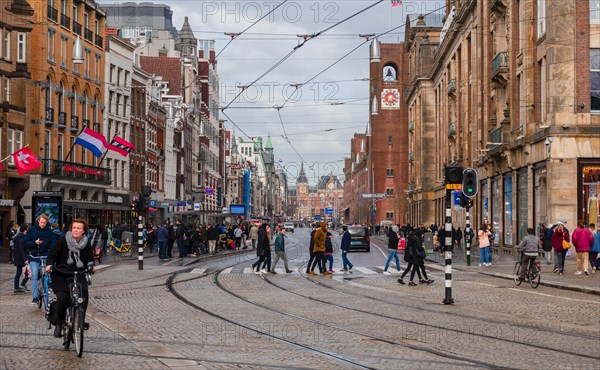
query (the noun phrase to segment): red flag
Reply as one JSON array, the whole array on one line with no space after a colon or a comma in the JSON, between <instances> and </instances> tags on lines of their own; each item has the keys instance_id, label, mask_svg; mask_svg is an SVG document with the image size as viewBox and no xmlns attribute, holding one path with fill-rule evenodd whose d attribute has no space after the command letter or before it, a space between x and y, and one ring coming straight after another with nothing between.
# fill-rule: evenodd
<instances>
[{"instance_id":1,"label":"red flag","mask_svg":"<svg viewBox=\"0 0 600 370\"><path fill-rule=\"evenodd\" d=\"M401 6L402 4L402 0L391 0L391 4L393 8L394 7Z\"/></svg>"},{"instance_id":2,"label":"red flag","mask_svg":"<svg viewBox=\"0 0 600 370\"><path fill-rule=\"evenodd\" d=\"M0 162L0 171L4 170L3 169L3 165L1 161Z\"/></svg>"},{"instance_id":3,"label":"red flag","mask_svg":"<svg viewBox=\"0 0 600 370\"><path fill-rule=\"evenodd\" d=\"M19 175L23 175L25 173L35 169L42 166L42 163L39 161L28 147L25 147L12 154L14 161L18 171Z\"/></svg>"},{"instance_id":4,"label":"red flag","mask_svg":"<svg viewBox=\"0 0 600 370\"><path fill-rule=\"evenodd\" d=\"M136 149L134 145L118 136L115 136L112 140L108 148L110 150L116 151L117 152L123 156L127 156L131 151Z\"/></svg>"}]
</instances>

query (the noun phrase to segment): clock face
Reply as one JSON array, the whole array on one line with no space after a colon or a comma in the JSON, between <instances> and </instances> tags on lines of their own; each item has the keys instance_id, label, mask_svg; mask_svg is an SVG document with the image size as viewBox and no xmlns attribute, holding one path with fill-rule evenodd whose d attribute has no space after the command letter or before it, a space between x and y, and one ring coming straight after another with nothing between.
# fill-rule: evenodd
<instances>
[{"instance_id":1,"label":"clock face","mask_svg":"<svg viewBox=\"0 0 600 370\"><path fill-rule=\"evenodd\" d=\"M382 109L398 109L400 108L400 104L399 93L397 89L384 89L382 92Z\"/></svg>"}]
</instances>

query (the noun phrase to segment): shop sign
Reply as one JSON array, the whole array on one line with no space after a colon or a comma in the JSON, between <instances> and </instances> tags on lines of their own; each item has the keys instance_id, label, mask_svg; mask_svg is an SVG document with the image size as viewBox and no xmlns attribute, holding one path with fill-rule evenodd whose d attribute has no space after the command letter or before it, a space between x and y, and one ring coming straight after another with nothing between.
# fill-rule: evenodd
<instances>
[{"instance_id":1,"label":"shop sign","mask_svg":"<svg viewBox=\"0 0 600 370\"><path fill-rule=\"evenodd\" d=\"M15 200L7 199L0 199L0 206L6 206L11 207L9 206L14 206Z\"/></svg>"},{"instance_id":2,"label":"shop sign","mask_svg":"<svg viewBox=\"0 0 600 370\"><path fill-rule=\"evenodd\" d=\"M123 204L127 205L130 203L129 196L128 194L117 194L105 193L105 203L110 204Z\"/></svg>"}]
</instances>

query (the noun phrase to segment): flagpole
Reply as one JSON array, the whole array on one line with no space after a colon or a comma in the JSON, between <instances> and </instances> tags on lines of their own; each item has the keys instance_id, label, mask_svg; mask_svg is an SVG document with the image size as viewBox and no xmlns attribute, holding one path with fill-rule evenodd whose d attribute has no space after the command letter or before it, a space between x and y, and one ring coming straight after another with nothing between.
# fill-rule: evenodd
<instances>
[{"instance_id":1,"label":"flagpole","mask_svg":"<svg viewBox=\"0 0 600 370\"><path fill-rule=\"evenodd\" d=\"M103 155L100 161L97 165L99 167L100 167L105 157L110 149L107 148L107 149ZM109 144L109 146L112 145L113 140L114 140L117 135L115 134L111 140Z\"/></svg>"},{"instance_id":2,"label":"flagpole","mask_svg":"<svg viewBox=\"0 0 600 370\"><path fill-rule=\"evenodd\" d=\"M69 158L73 151L73 149L76 144L75 145L76 140L72 142L74 143L73 144L70 149L66 157L65 158L69 159ZM84 126L79 132L77 136L79 136L83 131L86 127Z\"/></svg>"}]
</instances>

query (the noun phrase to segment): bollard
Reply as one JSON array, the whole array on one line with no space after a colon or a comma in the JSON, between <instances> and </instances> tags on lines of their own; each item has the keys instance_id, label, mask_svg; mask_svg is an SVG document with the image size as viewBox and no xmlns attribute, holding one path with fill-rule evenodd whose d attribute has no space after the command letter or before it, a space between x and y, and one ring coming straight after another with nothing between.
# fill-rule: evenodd
<instances>
[{"instance_id":1,"label":"bollard","mask_svg":"<svg viewBox=\"0 0 600 370\"><path fill-rule=\"evenodd\" d=\"M452 201L452 190L448 189L446 190L445 209L446 214L445 221L444 255L445 257L445 298L443 301L444 304L453 304L454 302L452 295L452 211L451 207Z\"/></svg>"},{"instance_id":2,"label":"bollard","mask_svg":"<svg viewBox=\"0 0 600 370\"><path fill-rule=\"evenodd\" d=\"M465 235L464 233L465 239L465 244L466 256L467 266L471 266L471 239L470 235L471 231L470 217L469 208L467 205L466 210L466 220Z\"/></svg>"},{"instance_id":3,"label":"bollard","mask_svg":"<svg viewBox=\"0 0 600 370\"><path fill-rule=\"evenodd\" d=\"M143 222L141 214L139 217L138 230L138 270L143 270L143 242L144 244L143 235Z\"/></svg>"}]
</instances>

